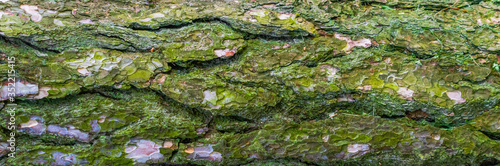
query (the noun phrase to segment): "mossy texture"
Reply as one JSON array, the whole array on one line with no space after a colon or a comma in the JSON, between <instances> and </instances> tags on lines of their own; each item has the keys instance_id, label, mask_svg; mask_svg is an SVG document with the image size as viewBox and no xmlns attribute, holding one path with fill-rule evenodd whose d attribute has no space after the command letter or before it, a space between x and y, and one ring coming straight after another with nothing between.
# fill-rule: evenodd
<instances>
[{"instance_id":1,"label":"mossy texture","mask_svg":"<svg viewBox=\"0 0 500 166\"><path fill-rule=\"evenodd\" d=\"M352 1L298 0L271 1L267 0L211 1L183 0L117 0L111 1L89 0L72 1L50 0L0 0L0 165L144 165L167 164L227 165L500 165L500 70L500 1L434 0L356 0ZM11 130L16 132L16 157L8 157ZM16 93L9 95L9 80L15 76ZM11 129L10 110L16 108L15 129ZM18 106L12 106L11 95Z\"/></svg>"}]
</instances>

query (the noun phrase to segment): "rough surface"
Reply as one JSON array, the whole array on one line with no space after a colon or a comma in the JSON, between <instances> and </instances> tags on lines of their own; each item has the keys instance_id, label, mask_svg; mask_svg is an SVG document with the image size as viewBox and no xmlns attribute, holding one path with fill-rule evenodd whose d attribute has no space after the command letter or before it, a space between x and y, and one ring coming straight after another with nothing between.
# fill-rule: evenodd
<instances>
[{"instance_id":1,"label":"rough surface","mask_svg":"<svg viewBox=\"0 0 500 166\"><path fill-rule=\"evenodd\" d=\"M500 165L500 1L430 0L357 0L353 1L299 0L272 1L266 0L242 0L236 1L118 0L110 1L90 0L70 1L36 0L0 0L0 165L169 165L174 164L213 165ZM15 148L11 147L11 132L15 133ZM15 157L9 156L15 149ZM7 111L14 109L15 115Z\"/></svg>"}]
</instances>

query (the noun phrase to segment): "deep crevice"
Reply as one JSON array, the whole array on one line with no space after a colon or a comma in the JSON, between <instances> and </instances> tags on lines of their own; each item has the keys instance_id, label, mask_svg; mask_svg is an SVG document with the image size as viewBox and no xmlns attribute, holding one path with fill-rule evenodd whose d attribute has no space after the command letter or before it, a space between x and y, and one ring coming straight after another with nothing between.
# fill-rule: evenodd
<instances>
[{"instance_id":1,"label":"deep crevice","mask_svg":"<svg viewBox=\"0 0 500 166\"><path fill-rule=\"evenodd\" d=\"M121 37L113 35L106 34L102 33L95 33L92 35L97 36L97 35L101 36L105 36L105 37L117 39L122 41L128 44L128 49L119 49L113 48L106 46L99 46L102 48L110 50L115 50L123 52L148 52L148 49L141 49L137 48L134 44L126 40ZM130 46L132 49L129 50Z\"/></svg>"},{"instance_id":2,"label":"deep crevice","mask_svg":"<svg viewBox=\"0 0 500 166\"><path fill-rule=\"evenodd\" d=\"M495 133L487 131L482 130L478 130L481 132L485 135L489 137L489 138L493 140L500 141L500 133Z\"/></svg>"},{"instance_id":3,"label":"deep crevice","mask_svg":"<svg viewBox=\"0 0 500 166\"><path fill-rule=\"evenodd\" d=\"M22 37L17 38L4 36L5 35L0 35L0 39L9 43L15 46L18 45L24 45L38 51L43 52L61 53L61 52L57 50L53 50L45 48L41 48L31 43Z\"/></svg>"},{"instance_id":4,"label":"deep crevice","mask_svg":"<svg viewBox=\"0 0 500 166\"><path fill-rule=\"evenodd\" d=\"M127 27L133 30L142 30L153 31L158 32L167 29L178 29L198 23L220 23L225 25L244 36L245 40L252 39L262 38L267 39L279 41L289 41L294 39L308 37L312 37L312 34L308 33L308 35L304 36L299 35L299 36L282 35L272 34L255 34L248 32L242 30L237 28L233 25L227 21L219 17L205 17L201 18L197 18L189 21L190 22L184 21L164 22L160 22L158 27L156 28L151 27L147 26L142 26L138 23L132 23L131 26ZM276 28L280 28L277 25ZM290 31L291 34L294 31Z\"/></svg>"},{"instance_id":5,"label":"deep crevice","mask_svg":"<svg viewBox=\"0 0 500 166\"><path fill-rule=\"evenodd\" d=\"M163 99L164 102L174 105L178 108L182 108L183 110L181 111L186 111L190 114L197 117L203 117L203 118L205 122L204 123L208 124L211 120L213 117L212 113L209 111L204 110L196 108L190 107L190 106L183 103L181 103L170 97L162 93L162 92L158 90L150 89Z\"/></svg>"}]
</instances>

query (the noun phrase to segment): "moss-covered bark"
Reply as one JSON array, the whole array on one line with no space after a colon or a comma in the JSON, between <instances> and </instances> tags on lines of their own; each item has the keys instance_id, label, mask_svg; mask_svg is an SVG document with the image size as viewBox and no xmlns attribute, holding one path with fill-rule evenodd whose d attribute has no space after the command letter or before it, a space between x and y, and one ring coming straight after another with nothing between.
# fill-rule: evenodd
<instances>
[{"instance_id":1,"label":"moss-covered bark","mask_svg":"<svg viewBox=\"0 0 500 166\"><path fill-rule=\"evenodd\" d=\"M500 164L500 119L499 115L500 79L500 3L496 1L436 0L403 1L383 0L327 1L313 0L309 1L291 0L277 2L265 0L219 1L197 1L157 0L150 1L118 0L48 1L0 0L0 95L1 107L0 164L5 165L143 165L154 164L245 165L467 165ZM16 157L9 157L10 112L16 108ZM9 74L12 67L16 72L15 106L9 105ZM14 56L15 68L8 64Z\"/></svg>"}]
</instances>

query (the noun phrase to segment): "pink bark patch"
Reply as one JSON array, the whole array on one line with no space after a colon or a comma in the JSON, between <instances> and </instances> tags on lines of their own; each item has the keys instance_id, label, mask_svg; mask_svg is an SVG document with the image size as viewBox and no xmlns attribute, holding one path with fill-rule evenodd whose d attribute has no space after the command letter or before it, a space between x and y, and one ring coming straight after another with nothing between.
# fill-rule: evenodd
<instances>
[{"instance_id":1,"label":"pink bark patch","mask_svg":"<svg viewBox=\"0 0 500 166\"><path fill-rule=\"evenodd\" d=\"M214 152L211 144L207 144L209 145L196 147L195 146L194 150L195 151L186 157L189 158L196 160L201 160L218 161L222 161L222 154L218 152L215 151Z\"/></svg>"},{"instance_id":2,"label":"pink bark patch","mask_svg":"<svg viewBox=\"0 0 500 166\"><path fill-rule=\"evenodd\" d=\"M287 43L281 47L283 48L283 49L291 47L291 45Z\"/></svg>"},{"instance_id":3,"label":"pink bark patch","mask_svg":"<svg viewBox=\"0 0 500 166\"><path fill-rule=\"evenodd\" d=\"M78 21L79 23L84 24L94 24L94 22L93 21L89 19L85 19L85 20Z\"/></svg>"},{"instance_id":4,"label":"pink bark patch","mask_svg":"<svg viewBox=\"0 0 500 166\"><path fill-rule=\"evenodd\" d=\"M20 8L24 10L27 13L31 15L31 20L34 22L40 22L42 18L42 17L37 10L38 10L38 7L37 6L21 5Z\"/></svg>"},{"instance_id":5,"label":"pink bark patch","mask_svg":"<svg viewBox=\"0 0 500 166\"><path fill-rule=\"evenodd\" d=\"M29 121L25 123L22 123L21 122L19 131L35 135L40 135L46 132L46 128L44 124L43 126L43 118L42 118L38 116L31 116Z\"/></svg>"},{"instance_id":6,"label":"pink bark patch","mask_svg":"<svg viewBox=\"0 0 500 166\"><path fill-rule=\"evenodd\" d=\"M346 94L342 96L337 98L337 101L342 102L342 101L353 102L355 101L350 94Z\"/></svg>"},{"instance_id":7,"label":"pink bark patch","mask_svg":"<svg viewBox=\"0 0 500 166\"><path fill-rule=\"evenodd\" d=\"M15 97L21 96L28 95L38 94L39 92L38 85L36 84L31 84L26 81L20 80L14 83L8 82L7 81L2 83L3 86L1 86L0 91L0 101L9 99L9 98L13 95L9 96L9 93L15 93ZM16 90L12 90L13 87ZM9 84L9 83L11 83L10 87Z\"/></svg>"},{"instance_id":8,"label":"pink bark patch","mask_svg":"<svg viewBox=\"0 0 500 166\"><path fill-rule=\"evenodd\" d=\"M463 99L461 96L461 91L455 91L453 92L446 92L447 95L450 99L455 101L454 105L455 104L460 104L466 102L466 99Z\"/></svg>"},{"instance_id":9,"label":"pink bark patch","mask_svg":"<svg viewBox=\"0 0 500 166\"><path fill-rule=\"evenodd\" d=\"M47 128L47 132L52 134L56 134L60 136L63 136L75 139L79 141L86 142L90 142L91 140L90 135L87 133L81 131L74 128L74 126L69 125L65 127L61 127L58 125L49 125Z\"/></svg>"},{"instance_id":10,"label":"pink bark patch","mask_svg":"<svg viewBox=\"0 0 500 166\"><path fill-rule=\"evenodd\" d=\"M412 99L414 91L405 87L400 87L397 93L403 97L404 98L408 100Z\"/></svg>"},{"instance_id":11,"label":"pink bark patch","mask_svg":"<svg viewBox=\"0 0 500 166\"><path fill-rule=\"evenodd\" d=\"M139 140L139 142L137 142L136 146L130 146L125 149L125 152L129 154L125 158L130 158L140 163L144 163L151 159L155 160L163 158L163 155L161 154L159 148L162 146L156 144L155 142L148 140Z\"/></svg>"},{"instance_id":12,"label":"pink bark patch","mask_svg":"<svg viewBox=\"0 0 500 166\"><path fill-rule=\"evenodd\" d=\"M38 95L30 95L31 98L36 99L41 99L47 97L49 95L48 90L49 90L53 89L49 87L41 87L39 90L39 91Z\"/></svg>"},{"instance_id":13,"label":"pink bark patch","mask_svg":"<svg viewBox=\"0 0 500 166\"><path fill-rule=\"evenodd\" d=\"M89 75L92 73L85 68L80 68L76 70L79 72L77 73L80 73L82 75Z\"/></svg>"},{"instance_id":14,"label":"pink bark patch","mask_svg":"<svg viewBox=\"0 0 500 166\"><path fill-rule=\"evenodd\" d=\"M163 76L156 80L154 81L160 84L163 84L165 82L166 76L167 75L163 75Z\"/></svg>"},{"instance_id":15,"label":"pink bark patch","mask_svg":"<svg viewBox=\"0 0 500 166\"><path fill-rule=\"evenodd\" d=\"M348 53L353 49L351 48L358 47L362 47L367 48L371 46L372 44L371 40L366 38L355 41L348 37L346 37L341 34L336 33L335 36L335 38L346 41L347 42L347 46L342 50Z\"/></svg>"},{"instance_id":16,"label":"pink bark patch","mask_svg":"<svg viewBox=\"0 0 500 166\"><path fill-rule=\"evenodd\" d=\"M351 144L349 145L348 146L348 152L351 153L356 153L362 151L368 151L370 146L367 144Z\"/></svg>"},{"instance_id":17,"label":"pink bark patch","mask_svg":"<svg viewBox=\"0 0 500 166\"><path fill-rule=\"evenodd\" d=\"M237 51L237 47L233 47L230 51L230 49L222 49L214 50L215 55L218 57L229 57L234 55Z\"/></svg>"}]
</instances>

